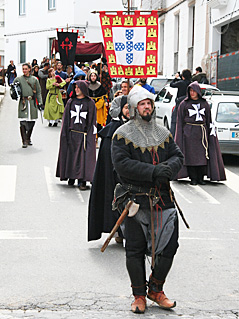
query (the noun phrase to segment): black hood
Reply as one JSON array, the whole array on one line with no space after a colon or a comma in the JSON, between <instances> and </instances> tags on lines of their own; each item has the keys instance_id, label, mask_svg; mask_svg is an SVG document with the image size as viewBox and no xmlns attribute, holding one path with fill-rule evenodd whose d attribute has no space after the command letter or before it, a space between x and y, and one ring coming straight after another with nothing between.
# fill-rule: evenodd
<instances>
[{"instance_id":1,"label":"black hood","mask_svg":"<svg viewBox=\"0 0 239 319\"><path fill-rule=\"evenodd\" d=\"M185 100L188 100L192 98L190 98L190 94L189 91L191 87L194 91L196 91L197 92L199 100L201 97L202 99L202 94L201 89L197 81L195 81L191 83L187 88L187 96Z\"/></svg>"},{"instance_id":2,"label":"black hood","mask_svg":"<svg viewBox=\"0 0 239 319\"><path fill-rule=\"evenodd\" d=\"M88 81L83 80L79 80L73 83L73 91L72 98L76 98L75 87L77 85L81 91L85 96L85 97L89 98L89 92L88 88L89 84Z\"/></svg>"}]
</instances>

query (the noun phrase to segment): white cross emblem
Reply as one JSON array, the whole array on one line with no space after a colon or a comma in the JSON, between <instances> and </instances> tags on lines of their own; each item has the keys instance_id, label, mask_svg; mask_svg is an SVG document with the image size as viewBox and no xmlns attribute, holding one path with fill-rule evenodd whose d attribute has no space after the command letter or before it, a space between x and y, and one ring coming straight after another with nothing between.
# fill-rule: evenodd
<instances>
[{"instance_id":1,"label":"white cross emblem","mask_svg":"<svg viewBox=\"0 0 239 319\"><path fill-rule=\"evenodd\" d=\"M189 113L189 115L190 117L194 115L196 115L196 121L203 121L203 119L201 115L205 115L205 108L204 108L200 110L200 103L198 104L192 104L192 105L194 109L188 109Z\"/></svg>"},{"instance_id":2,"label":"white cross emblem","mask_svg":"<svg viewBox=\"0 0 239 319\"><path fill-rule=\"evenodd\" d=\"M214 123L210 123L210 128L211 130L210 135L214 135L216 138L216 127Z\"/></svg>"},{"instance_id":3,"label":"white cross emblem","mask_svg":"<svg viewBox=\"0 0 239 319\"><path fill-rule=\"evenodd\" d=\"M97 129L95 125L93 125L93 135L96 135L97 133Z\"/></svg>"},{"instance_id":4,"label":"white cross emblem","mask_svg":"<svg viewBox=\"0 0 239 319\"><path fill-rule=\"evenodd\" d=\"M83 106L83 104L79 105L75 105L75 107L76 111L71 110L70 113L71 111L71 118L76 117L75 122L74 120L74 124L80 123L81 125L82 123L81 118L87 119L86 118L88 112L81 112L81 110Z\"/></svg>"}]
</instances>

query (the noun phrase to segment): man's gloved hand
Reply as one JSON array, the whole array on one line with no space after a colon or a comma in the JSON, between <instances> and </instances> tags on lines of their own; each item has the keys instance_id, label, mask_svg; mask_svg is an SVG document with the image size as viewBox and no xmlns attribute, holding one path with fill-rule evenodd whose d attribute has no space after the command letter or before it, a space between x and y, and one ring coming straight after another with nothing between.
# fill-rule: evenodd
<instances>
[{"instance_id":1,"label":"man's gloved hand","mask_svg":"<svg viewBox=\"0 0 239 319\"><path fill-rule=\"evenodd\" d=\"M42 104L38 104L37 106L39 111L42 111L43 109L43 105Z\"/></svg>"},{"instance_id":2,"label":"man's gloved hand","mask_svg":"<svg viewBox=\"0 0 239 319\"><path fill-rule=\"evenodd\" d=\"M166 161L156 165L153 172L153 181L155 182L156 186L160 186L160 184L165 182L171 179L172 175L172 170Z\"/></svg>"}]
</instances>

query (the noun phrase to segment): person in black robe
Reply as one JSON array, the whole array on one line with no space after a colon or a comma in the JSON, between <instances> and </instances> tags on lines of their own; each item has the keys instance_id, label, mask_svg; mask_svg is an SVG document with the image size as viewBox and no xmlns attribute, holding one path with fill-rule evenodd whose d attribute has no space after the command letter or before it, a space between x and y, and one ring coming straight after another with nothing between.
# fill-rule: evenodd
<instances>
[{"instance_id":1,"label":"person in black robe","mask_svg":"<svg viewBox=\"0 0 239 319\"><path fill-rule=\"evenodd\" d=\"M100 239L103 232L104 233L110 233L116 222L119 216L117 213L112 211L112 205L114 189L117 182L117 177L112 165L111 152L111 147L112 137L117 128L124 124L129 118L129 114L127 100L127 96L123 96L121 102L121 109L117 118L112 119L110 123L98 133L101 138L101 142L95 171L92 186L89 202L88 219L88 241Z\"/></svg>"},{"instance_id":2,"label":"person in black robe","mask_svg":"<svg viewBox=\"0 0 239 319\"><path fill-rule=\"evenodd\" d=\"M205 185L204 176L206 174L211 181L221 181L226 179L223 161L216 133L215 126L212 122L210 108L207 102L202 96L200 87L197 81L195 81L188 86L187 97L181 103L178 110L175 140L177 144L180 148L184 155L184 166L179 172L176 179L184 178L189 176L191 180L190 185Z\"/></svg>"},{"instance_id":3,"label":"person in black robe","mask_svg":"<svg viewBox=\"0 0 239 319\"><path fill-rule=\"evenodd\" d=\"M94 101L89 97L88 84L82 80L74 82L74 93L71 99L68 100L63 116L60 140L60 146L57 166L56 177L60 177L60 180L68 180L68 185L73 186L76 178L78 181L78 185L82 191L87 189L86 182L88 181L92 183L96 160L96 151L95 138L97 130L96 129L96 109Z\"/></svg>"},{"instance_id":4,"label":"person in black robe","mask_svg":"<svg viewBox=\"0 0 239 319\"><path fill-rule=\"evenodd\" d=\"M17 76L16 70L16 66L14 64L13 60L11 60L9 65L8 66L6 73L6 74L8 78L8 84L10 87L10 85L14 80Z\"/></svg>"}]
</instances>

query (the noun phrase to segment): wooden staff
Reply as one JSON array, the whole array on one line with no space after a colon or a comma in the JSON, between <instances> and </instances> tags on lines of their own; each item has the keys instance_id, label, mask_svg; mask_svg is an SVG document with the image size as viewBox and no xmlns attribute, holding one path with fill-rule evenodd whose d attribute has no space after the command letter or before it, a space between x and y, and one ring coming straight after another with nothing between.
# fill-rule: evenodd
<instances>
[{"instance_id":1,"label":"wooden staff","mask_svg":"<svg viewBox=\"0 0 239 319\"><path fill-rule=\"evenodd\" d=\"M103 53L101 53L101 57L100 66L100 72L99 79L100 77L100 82L102 82L102 63Z\"/></svg>"}]
</instances>

